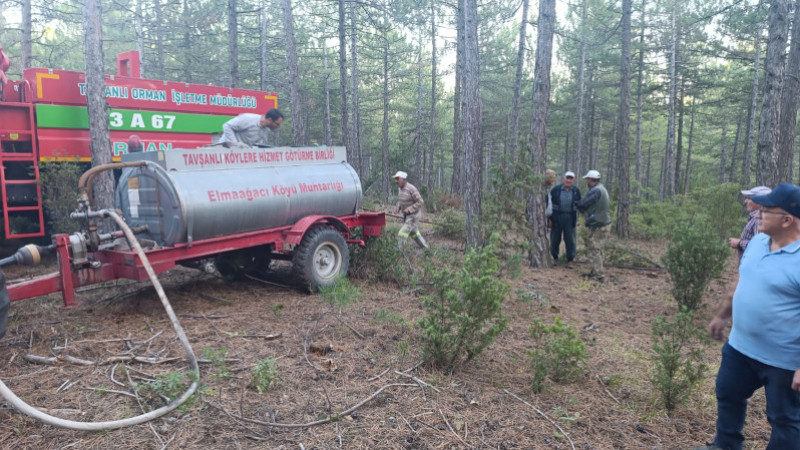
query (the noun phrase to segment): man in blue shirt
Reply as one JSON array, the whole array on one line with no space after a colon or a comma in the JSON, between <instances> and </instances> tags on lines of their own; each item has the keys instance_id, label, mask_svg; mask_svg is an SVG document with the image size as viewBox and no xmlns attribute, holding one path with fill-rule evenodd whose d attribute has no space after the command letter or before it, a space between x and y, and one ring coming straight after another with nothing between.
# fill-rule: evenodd
<instances>
[{"instance_id":1,"label":"man in blue shirt","mask_svg":"<svg viewBox=\"0 0 800 450\"><path fill-rule=\"evenodd\" d=\"M709 335L720 341L729 318L733 318L732 330L722 350L722 360L716 383L718 414L715 441L702 449L741 449L744 438L741 432L744 424L748 399L759 387L764 387L767 403L767 417L772 429L768 450L800 449L800 270L800 188L788 183L781 183L770 194L754 196L750 199L757 204L758 233L749 243L740 262L738 279L735 290L726 300L708 327Z\"/></svg>"},{"instance_id":2,"label":"man in blue shirt","mask_svg":"<svg viewBox=\"0 0 800 450\"><path fill-rule=\"evenodd\" d=\"M550 192L550 202L552 206L552 213L551 217L552 225L550 239L550 252L557 265L562 235L564 240L566 249L566 267L571 269L573 260L576 254L576 247L577 203L581 198L580 189L574 185L575 174L568 170L563 176L563 183L553 188Z\"/></svg>"}]
</instances>

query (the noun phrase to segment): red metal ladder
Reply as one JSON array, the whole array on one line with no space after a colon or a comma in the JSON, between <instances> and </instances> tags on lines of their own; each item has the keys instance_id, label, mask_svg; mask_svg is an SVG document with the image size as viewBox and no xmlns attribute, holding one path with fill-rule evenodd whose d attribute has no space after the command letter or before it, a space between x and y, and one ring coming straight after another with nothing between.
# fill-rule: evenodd
<instances>
[{"instance_id":1,"label":"red metal ladder","mask_svg":"<svg viewBox=\"0 0 800 450\"><path fill-rule=\"evenodd\" d=\"M33 104L24 103L0 102L0 173L0 185L2 189L1 202L5 235L6 239L37 237L45 235L38 157L38 147L36 137ZM14 186L27 186L33 187L24 191L35 192L35 198L12 201ZM17 217L32 225L22 230L15 230L11 222ZM6 173L12 165L17 169L14 174ZM38 231L33 231L38 226Z\"/></svg>"}]
</instances>

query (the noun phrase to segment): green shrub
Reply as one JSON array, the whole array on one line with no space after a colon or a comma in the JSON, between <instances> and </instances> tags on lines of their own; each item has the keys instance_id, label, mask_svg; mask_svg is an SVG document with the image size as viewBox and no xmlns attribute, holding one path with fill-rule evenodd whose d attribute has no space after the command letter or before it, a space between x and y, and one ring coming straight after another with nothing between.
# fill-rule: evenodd
<instances>
[{"instance_id":1,"label":"green shrub","mask_svg":"<svg viewBox=\"0 0 800 450\"><path fill-rule=\"evenodd\" d=\"M154 380L139 384L135 384L134 388L139 395L143 397L148 404L153 405L159 404L163 400L158 398L164 396L168 401L172 401L180 397L188 388L191 383L191 378L184 373L179 371L173 371L164 374L160 374L155 376ZM198 394L200 389L186 400L187 401L178 407L179 412L184 413L197 402Z\"/></svg>"},{"instance_id":2,"label":"green shrub","mask_svg":"<svg viewBox=\"0 0 800 450\"><path fill-rule=\"evenodd\" d=\"M692 393L703 376L707 368L702 362L704 353L701 347L691 347L696 343L706 339L705 333L693 324L693 312L684 308L670 322L661 316L654 319L652 323L652 334L655 368L651 378L651 382L659 393L659 401L670 416L677 407L685 403Z\"/></svg>"},{"instance_id":3,"label":"green shrub","mask_svg":"<svg viewBox=\"0 0 800 450\"><path fill-rule=\"evenodd\" d=\"M356 247L351 254L351 265L350 270L352 275L359 278L403 285L410 283L414 276L408 265L403 254L397 247L397 234L400 227L395 224L384 228L381 236L369 238L366 248Z\"/></svg>"},{"instance_id":4,"label":"green shrub","mask_svg":"<svg viewBox=\"0 0 800 450\"><path fill-rule=\"evenodd\" d=\"M671 279L673 296L680 306L690 310L694 310L701 305L703 294L709 281L720 276L730 250L718 237L714 230L702 223L686 223L676 228L663 260Z\"/></svg>"},{"instance_id":5,"label":"green shrub","mask_svg":"<svg viewBox=\"0 0 800 450\"><path fill-rule=\"evenodd\" d=\"M463 212L453 208L449 208L442 211L434 227L434 235L460 241L466 241L466 217Z\"/></svg>"},{"instance_id":6,"label":"green shrub","mask_svg":"<svg viewBox=\"0 0 800 450\"><path fill-rule=\"evenodd\" d=\"M545 381L548 376L553 380L559 382L568 382L575 381L583 372L583 366L587 356L584 342L580 339L577 332L570 325L563 322L561 318L556 317L553 325L547 326L538 318L531 322L530 333L536 346L533 350L527 350L527 354L531 359L531 364L533 372L532 387L535 392L543 391Z\"/></svg>"},{"instance_id":7,"label":"green shrub","mask_svg":"<svg viewBox=\"0 0 800 450\"><path fill-rule=\"evenodd\" d=\"M450 371L459 364L471 360L482 352L506 326L508 320L502 315L501 306L510 291L510 285L499 277L501 264L496 252L499 239L496 234L491 237L490 243L480 251L468 249L463 259L463 268L456 270L444 267L431 270L433 294L423 299L423 307L426 315L420 320L423 344L422 352L425 359L434 366Z\"/></svg>"},{"instance_id":8,"label":"green shrub","mask_svg":"<svg viewBox=\"0 0 800 450\"><path fill-rule=\"evenodd\" d=\"M280 380L277 364L277 360L274 358L268 358L258 361L252 370L252 377L248 385L250 387L255 389L260 394L265 392L270 389L274 388Z\"/></svg>"},{"instance_id":9,"label":"green shrub","mask_svg":"<svg viewBox=\"0 0 800 450\"><path fill-rule=\"evenodd\" d=\"M48 230L51 234L70 233L80 229L80 222L70 218L70 213L77 209L78 189L78 181L86 166L78 162L60 161L62 162L42 161L40 165L40 179L43 201L43 205L47 219Z\"/></svg>"},{"instance_id":10,"label":"green shrub","mask_svg":"<svg viewBox=\"0 0 800 450\"><path fill-rule=\"evenodd\" d=\"M225 347L218 349L209 347L202 349L201 354L203 359L207 359L216 370L217 370L213 377L216 379L229 377L231 374L230 370L227 368L225 359L228 351Z\"/></svg>"},{"instance_id":11,"label":"green shrub","mask_svg":"<svg viewBox=\"0 0 800 450\"><path fill-rule=\"evenodd\" d=\"M362 294L360 288L352 283L347 277L339 277L334 284L327 286L320 286L319 293L323 300L336 306L341 310L343 307L360 299Z\"/></svg>"}]
</instances>

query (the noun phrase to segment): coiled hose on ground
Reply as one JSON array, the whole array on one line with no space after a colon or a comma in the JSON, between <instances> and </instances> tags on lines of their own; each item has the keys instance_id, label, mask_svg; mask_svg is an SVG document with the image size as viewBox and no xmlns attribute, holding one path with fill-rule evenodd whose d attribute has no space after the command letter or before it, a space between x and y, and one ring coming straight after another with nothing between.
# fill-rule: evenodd
<instances>
[{"instance_id":1,"label":"coiled hose on ground","mask_svg":"<svg viewBox=\"0 0 800 450\"><path fill-rule=\"evenodd\" d=\"M194 376L190 377L193 381L184 394L163 407L141 415L125 419L101 422L81 422L63 419L45 413L26 403L17 396L0 380L0 395L17 410L50 425L80 431L95 431L115 429L141 424L162 416L177 408L192 396L198 387L199 379L199 367L197 359L162 287L143 250L135 237L133 232L116 212L109 210L104 210L94 213L100 216L112 218L123 231L132 248L138 255L157 293L175 331L186 352L189 366Z\"/></svg>"}]
</instances>

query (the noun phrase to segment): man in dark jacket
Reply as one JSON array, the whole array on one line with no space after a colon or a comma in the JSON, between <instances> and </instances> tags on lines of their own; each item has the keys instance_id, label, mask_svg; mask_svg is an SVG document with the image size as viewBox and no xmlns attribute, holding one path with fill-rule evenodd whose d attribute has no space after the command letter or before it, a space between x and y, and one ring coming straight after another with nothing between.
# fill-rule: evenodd
<instances>
[{"instance_id":1,"label":"man in dark jacket","mask_svg":"<svg viewBox=\"0 0 800 450\"><path fill-rule=\"evenodd\" d=\"M611 221L610 214L610 201L608 192L600 182L600 173L596 170L591 170L582 178L586 179L589 190L586 196L577 203L577 209L585 215L586 225L588 229L587 248L592 268L589 277L594 278L601 282L604 280L603 254L604 245L609 233Z\"/></svg>"},{"instance_id":2,"label":"man in dark jacket","mask_svg":"<svg viewBox=\"0 0 800 450\"><path fill-rule=\"evenodd\" d=\"M573 186L575 177L573 172L567 171L563 178L563 183L552 189L550 193L550 200L552 204L552 221L550 251L557 265L562 235L566 246L566 268L572 268L572 262L576 253L576 239L577 211L576 204L582 198L579 188Z\"/></svg>"}]
</instances>

